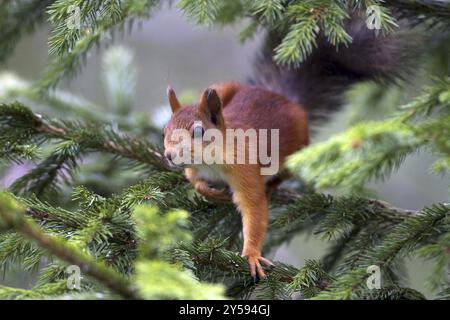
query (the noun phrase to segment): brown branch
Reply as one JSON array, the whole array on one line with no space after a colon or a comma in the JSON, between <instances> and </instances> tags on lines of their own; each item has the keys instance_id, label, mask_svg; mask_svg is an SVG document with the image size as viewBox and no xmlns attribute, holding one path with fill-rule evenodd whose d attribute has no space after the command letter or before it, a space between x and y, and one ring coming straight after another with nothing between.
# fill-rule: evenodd
<instances>
[{"instance_id":1,"label":"brown branch","mask_svg":"<svg viewBox=\"0 0 450 320\"><path fill-rule=\"evenodd\" d=\"M80 268L82 272L95 279L113 292L121 296L126 299L138 299L138 297L126 279L112 269L102 263L97 261L76 247L57 237L44 234L40 228L30 219L26 219L25 215L32 213L21 207L9 196L4 193L0 195L0 221L4 227L14 228L18 232L29 238L46 250L60 259L70 264L76 265Z\"/></svg>"},{"instance_id":2,"label":"brown branch","mask_svg":"<svg viewBox=\"0 0 450 320\"><path fill-rule=\"evenodd\" d=\"M126 158L153 165L157 165L160 169L168 171L180 171L169 166L164 156L159 152L148 147L144 150L148 153L148 159L127 149L113 141L105 141L96 145L95 147L102 151L103 151ZM76 134L69 132L63 128L58 127L53 124L41 121L39 125L36 129L37 132L56 138L67 140L73 140ZM130 143L137 147L143 145L141 141L137 139L130 139ZM152 158L157 161L148 161Z\"/></svg>"}]
</instances>

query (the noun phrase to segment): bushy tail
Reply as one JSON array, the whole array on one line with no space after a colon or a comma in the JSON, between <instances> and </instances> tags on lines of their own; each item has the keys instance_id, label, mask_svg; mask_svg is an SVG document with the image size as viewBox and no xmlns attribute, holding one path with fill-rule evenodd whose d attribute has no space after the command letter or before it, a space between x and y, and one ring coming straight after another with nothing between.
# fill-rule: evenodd
<instances>
[{"instance_id":1,"label":"bushy tail","mask_svg":"<svg viewBox=\"0 0 450 320\"><path fill-rule=\"evenodd\" d=\"M353 40L348 46L341 45L337 48L328 43L323 36L319 37L316 48L298 68L277 65L273 59L273 49L280 43L280 39L269 34L264 45L262 52L258 55L255 65L255 73L250 82L279 93L302 105L307 111L311 123L326 118L341 106L345 91L353 84L367 80L372 80L382 82L395 82L399 79L403 79L412 71L419 54L417 49L421 47L419 38L416 33L409 31L407 21L401 21L399 29L386 35L376 34L374 30L368 29L364 19L360 14L353 14L344 27Z\"/></svg>"}]
</instances>

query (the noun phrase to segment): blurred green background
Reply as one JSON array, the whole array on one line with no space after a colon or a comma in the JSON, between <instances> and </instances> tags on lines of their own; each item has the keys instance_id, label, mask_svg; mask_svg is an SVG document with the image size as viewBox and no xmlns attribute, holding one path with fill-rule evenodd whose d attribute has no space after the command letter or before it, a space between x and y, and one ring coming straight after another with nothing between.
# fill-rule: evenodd
<instances>
[{"instance_id":1,"label":"blurred green background","mask_svg":"<svg viewBox=\"0 0 450 320\"><path fill-rule=\"evenodd\" d=\"M196 27L188 23L177 9L165 7L155 13L152 18L135 27L130 34L117 35L112 44L131 48L138 69L136 105L146 116L151 117L155 112L160 114L161 108L167 107L165 92L169 82L177 91L190 90L199 92L212 83L229 80L245 81L252 71L252 59L257 52L262 39L261 34L243 44L238 41L238 34L242 27L238 25L221 29L210 29ZM375 190L378 197L400 207L410 209L418 209L435 202L447 201L448 197L447 181L429 172L429 167L433 160L430 156L419 154L407 159L401 169L385 181L372 183L368 186ZM48 28L41 28L35 33L22 39L11 57L5 65L0 66L1 73L11 72L26 80L35 80L48 64L47 44ZM79 74L71 80L63 82L61 87L72 93L82 96L95 103L108 107L108 99L104 96L100 74L102 69L101 57L106 48L102 47L93 51ZM292 264L300 268L306 259L316 259L322 256L326 247L325 243L313 235L303 236L296 237L289 245L284 245L269 255L270 258ZM319 130L313 141L319 141L346 128L356 111L354 106L349 106L332 121ZM429 294L424 282L430 270L426 261L411 261L408 265L412 287ZM1 277L0 282L11 286L28 287L35 278L31 275L20 271L20 265L18 269ZM421 86L416 83L411 85L411 89L397 96L395 101L407 101L420 91L414 89ZM22 171L8 172L0 179L0 183L6 185ZM377 118L382 111L373 110L364 114L366 119ZM427 80L422 79L419 84Z\"/></svg>"}]
</instances>

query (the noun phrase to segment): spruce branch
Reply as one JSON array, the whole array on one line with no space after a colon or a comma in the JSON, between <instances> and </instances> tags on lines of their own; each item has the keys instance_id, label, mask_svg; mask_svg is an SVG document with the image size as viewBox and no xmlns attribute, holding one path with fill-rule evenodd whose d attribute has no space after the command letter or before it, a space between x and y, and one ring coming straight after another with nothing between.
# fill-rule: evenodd
<instances>
[{"instance_id":1,"label":"spruce branch","mask_svg":"<svg viewBox=\"0 0 450 320\"><path fill-rule=\"evenodd\" d=\"M106 152L118 156L130 159L142 164L150 165L162 170L168 170L163 156L158 147L143 139L132 138L116 130L111 126L103 123L71 121L64 121L52 120L33 113L26 107L19 103L13 103L0 105L0 125L2 129L2 133L0 139L10 140L18 144L23 143L25 138L58 139L66 141L71 141L91 151L95 151Z\"/></svg>"},{"instance_id":2,"label":"spruce branch","mask_svg":"<svg viewBox=\"0 0 450 320\"><path fill-rule=\"evenodd\" d=\"M361 190L367 181L375 178L382 179L398 168L406 157L425 144L426 142L415 135L412 127L397 120L390 120L383 122L377 122L358 124L342 134L333 137L326 142L311 146L290 157L287 165L295 172L300 172L300 176L308 182L312 182L314 187L319 190L329 187L340 187L355 191Z\"/></svg>"},{"instance_id":3,"label":"spruce branch","mask_svg":"<svg viewBox=\"0 0 450 320\"><path fill-rule=\"evenodd\" d=\"M313 260L306 260L304 267L302 267L294 277L291 283L289 284L288 289L291 294L295 292L300 292L303 298L309 298L313 297L323 290L327 289L331 282L334 280L333 277L325 272L321 263Z\"/></svg>"},{"instance_id":4,"label":"spruce branch","mask_svg":"<svg viewBox=\"0 0 450 320\"><path fill-rule=\"evenodd\" d=\"M59 144L56 150L48 157L37 166L18 179L10 186L10 190L16 194L33 194L39 198L43 196L43 194L55 194L59 191L58 180L58 177L67 182L76 168L78 159L84 154L81 146L71 141L66 141L66 142Z\"/></svg>"},{"instance_id":5,"label":"spruce branch","mask_svg":"<svg viewBox=\"0 0 450 320\"><path fill-rule=\"evenodd\" d=\"M54 113L58 116L72 116L88 121L112 123L116 123L118 128L141 135L149 134L157 138L161 137L160 129L150 123L148 116L140 113L131 114L135 106L132 98L136 84L136 74L130 51L118 46L109 50L104 57L103 79L105 90L105 95L111 98L109 103L114 108L113 113L107 111L109 106L93 103L79 96L70 93L64 90L56 90L42 94L35 90L31 83L9 72L0 73L0 99L11 103L18 101L41 113Z\"/></svg>"},{"instance_id":6,"label":"spruce branch","mask_svg":"<svg viewBox=\"0 0 450 320\"><path fill-rule=\"evenodd\" d=\"M20 206L12 197L5 193L0 193L0 223L3 228L14 228L14 229L35 242L50 253L67 263L79 266L82 272L92 277L114 292L126 299L137 299L135 292L131 288L129 282L123 277L107 266L91 257L78 248L55 236L45 234L34 222L26 218L26 209Z\"/></svg>"},{"instance_id":7,"label":"spruce branch","mask_svg":"<svg viewBox=\"0 0 450 320\"><path fill-rule=\"evenodd\" d=\"M219 9L219 5L220 1L214 0L181 0L178 5L184 12L188 18L188 19L192 20L198 24L204 24L210 26L214 23Z\"/></svg>"},{"instance_id":8,"label":"spruce branch","mask_svg":"<svg viewBox=\"0 0 450 320\"><path fill-rule=\"evenodd\" d=\"M55 57L47 71L36 84L36 89L41 92L45 92L49 89L54 87L63 76L73 73L80 67L82 59L92 47L107 35L112 33L115 28L122 27L128 22L147 16L150 12L160 1L154 0L129 0L121 2L115 0L107 1L93 1L83 2L76 0L69 1L57 1L48 8L49 19L54 26L52 35L49 39L49 53ZM74 6L79 9L80 26L75 26L69 29L68 22L73 11L68 10Z\"/></svg>"},{"instance_id":9,"label":"spruce branch","mask_svg":"<svg viewBox=\"0 0 450 320\"><path fill-rule=\"evenodd\" d=\"M372 290L368 291L363 295L362 295L360 299L365 300L426 300L425 296L421 293L414 289L410 288L406 288L398 286L391 286L383 288L377 290Z\"/></svg>"},{"instance_id":10,"label":"spruce branch","mask_svg":"<svg viewBox=\"0 0 450 320\"><path fill-rule=\"evenodd\" d=\"M24 270L30 271L38 268L43 251L35 244L19 234L12 232L5 232L0 235L0 269L4 272L10 270L13 265L19 263L23 266Z\"/></svg>"},{"instance_id":11,"label":"spruce branch","mask_svg":"<svg viewBox=\"0 0 450 320\"><path fill-rule=\"evenodd\" d=\"M209 239L204 242L184 243L179 246L174 252L173 256L176 262L184 262L176 259L181 256L185 257L189 255L189 261L192 261L194 264L185 265L185 267L190 268L195 272L201 272L203 267L209 270L214 270L215 277L224 277L228 276L234 279L238 279L245 282L252 281L248 271L248 264L245 258L240 256L237 252L230 251L222 248L223 240L215 239ZM290 282L298 270L294 267L281 263L275 263L274 268L267 269L267 276L286 283Z\"/></svg>"},{"instance_id":12,"label":"spruce branch","mask_svg":"<svg viewBox=\"0 0 450 320\"><path fill-rule=\"evenodd\" d=\"M253 291L257 292L259 298L279 298L285 294L288 299L295 292L300 292L303 298L310 298L328 287L333 278L323 270L320 264L314 261L307 261L305 265L299 269L283 263L276 262L272 268L266 270L267 278L259 281L255 283L248 275L248 266L245 259L236 253L222 248L224 242L218 239L209 239L209 241L183 244L172 251L172 259L177 262L182 263L185 267L190 269L203 279L211 280L228 279L232 279L239 282L232 287L229 292L242 297L248 297Z\"/></svg>"},{"instance_id":13,"label":"spruce branch","mask_svg":"<svg viewBox=\"0 0 450 320\"><path fill-rule=\"evenodd\" d=\"M308 229L313 229L316 233L324 235L326 239L335 238L339 235L349 233L353 228L368 227L372 227L376 229L389 227L397 224L412 216L416 216L419 212L417 211L398 208L384 201L375 199L367 199L356 196L340 197L316 193L306 194L287 192L283 189L279 189L274 196L274 203L281 208L280 212L270 221L270 232L265 246L267 249L285 242L302 231ZM277 199L278 194L282 195L282 199Z\"/></svg>"},{"instance_id":14,"label":"spruce branch","mask_svg":"<svg viewBox=\"0 0 450 320\"><path fill-rule=\"evenodd\" d=\"M141 163L153 166L161 170L167 170L167 166L163 156L159 148L153 145L147 141L142 139L134 139L115 130L110 126L104 125L99 127L96 123L86 124L75 122L43 121L39 126L35 128L37 132L51 138L58 138L64 140L73 140L81 144L85 144L91 149L95 151L101 151L110 153L122 157L134 160Z\"/></svg>"},{"instance_id":15,"label":"spruce branch","mask_svg":"<svg viewBox=\"0 0 450 320\"><path fill-rule=\"evenodd\" d=\"M400 110L395 116L383 121L359 123L342 133L331 138L325 142L313 145L298 152L288 159L288 166L292 171L297 172L306 182L311 183L317 190L336 187L345 188L351 191L361 191L365 183L373 179L383 179L399 168L406 157L421 149L428 147L441 157L440 161L441 167L448 161L450 153L445 133L450 132L448 118L450 102L449 79L445 78L434 81L434 86L424 89L425 93L417 98L412 102L399 108ZM440 169L438 164L435 169Z\"/></svg>"},{"instance_id":16,"label":"spruce branch","mask_svg":"<svg viewBox=\"0 0 450 320\"><path fill-rule=\"evenodd\" d=\"M251 14L259 18L258 19L266 22L270 25L273 24L282 19L285 8L284 4L282 0L262 0L264 1L252 2L250 10Z\"/></svg>"},{"instance_id":17,"label":"spruce branch","mask_svg":"<svg viewBox=\"0 0 450 320\"><path fill-rule=\"evenodd\" d=\"M50 297L52 297L66 293L68 290L66 281L60 281L58 282L41 285L36 286L29 290L9 287L0 285L0 296L4 299L16 300L31 299L44 299Z\"/></svg>"},{"instance_id":18,"label":"spruce branch","mask_svg":"<svg viewBox=\"0 0 450 320\"><path fill-rule=\"evenodd\" d=\"M344 29L344 23L349 18L347 13L356 8L362 12L369 7L375 8L380 12L381 26L384 31L392 31L397 25L390 9L398 10L409 18L421 23L440 21L448 22L449 6L440 1L426 0L404 0L384 2L376 0L364 1L326 1L322 0L294 1L266 0L252 1L182 0L178 5L186 16L195 23L208 25L232 23L238 19L251 18L253 21L244 33L248 36L261 26L272 31L276 30L283 34L284 39L275 51L275 57L278 62L297 65L307 57L314 47L318 36L323 34L332 45L347 44L351 42L351 38ZM44 16L47 16L53 28L49 40L49 53L54 58L46 72L34 86L42 94L55 86L63 77L75 73L81 66L83 60L94 45L104 41L115 32L123 29L134 21L148 16L163 1L157 0L133 0L119 1L115 0L101 1L58 0L56 1L16 1L5 4L0 12L2 22L0 36L2 47L0 47L0 59L10 53L20 35L42 22Z\"/></svg>"},{"instance_id":19,"label":"spruce branch","mask_svg":"<svg viewBox=\"0 0 450 320\"><path fill-rule=\"evenodd\" d=\"M394 227L380 243L369 250L360 261L358 268L351 270L337 278L330 287L329 289L323 292L315 298L319 299L340 298L347 299L356 297L364 287L364 281L367 274L366 268L372 265L376 265L385 271L396 259L406 255L419 245L434 237L442 232L442 226L448 225L448 221L450 214L450 206L447 204L437 204L421 210L420 214L407 219Z\"/></svg>"},{"instance_id":20,"label":"spruce branch","mask_svg":"<svg viewBox=\"0 0 450 320\"><path fill-rule=\"evenodd\" d=\"M436 3L432 1L423 3L421 8L415 8L416 1L393 1L386 4L376 1L343 1L339 3L321 0L297 2L269 1L264 0L253 2L221 2L214 0L183 0L178 5L189 19L198 24L208 25L230 23L248 17L253 19L252 27L245 32L248 36L248 31L257 29L257 24L270 29L285 30L287 25L292 27L285 34L284 39L276 51L275 57L278 62L297 65L306 58L313 48L319 34L323 33L332 45L349 44L351 39L344 29L343 24L348 18L347 11L357 7L361 10L371 6L377 7L381 14L381 25L384 30L391 31L397 24L389 11L390 7L402 7L411 17L419 16L420 9L427 10L431 19L436 17L445 18L436 8ZM49 41L49 53L55 57L45 74L36 84L36 89L42 93L55 86L63 76L73 74L81 65L83 59L94 45L104 41L108 35L123 27L129 22L145 17L162 2L157 0L97 1L59 0L42 4L41 10L45 9L53 28ZM80 25L69 27L69 22L73 18L75 6Z\"/></svg>"}]
</instances>

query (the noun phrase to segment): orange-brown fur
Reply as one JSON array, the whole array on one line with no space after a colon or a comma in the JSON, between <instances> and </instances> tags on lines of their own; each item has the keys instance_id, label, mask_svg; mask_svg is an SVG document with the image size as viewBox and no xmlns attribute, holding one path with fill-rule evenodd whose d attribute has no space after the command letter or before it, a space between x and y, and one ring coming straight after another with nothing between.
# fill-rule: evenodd
<instances>
[{"instance_id":1,"label":"orange-brown fur","mask_svg":"<svg viewBox=\"0 0 450 320\"><path fill-rule=\"evenodd\" d=\"M169 155L173 148L173 144L168 137L173 130L182 128L192 130L192 125L195 120L201 120L205 129L216 128L224 132L226 128L239 129L279 129L279 156L280 166L284 163L285 158L309 143L307 116L300 105L293 103L281 95L271 92L259 87L244 85L234 82L228 82L220 84L212 85L202 96L198 104L181 107L173 90L169 89L168 94L170 103L174 114L165 129L165 155ZM242 214L244 245L242 253L248 260L252 276L258 275L262 279L265 275L260 263L271 264L268 260L260 256L268 222L268 194L281 183L280 174L268 180L260 174L261 164L256 164L230 164L214 165L207 168L200 166L191 166L185 169L186 178L192 183L196 191L213 201L225 202L230 200L230 195L226 191L213 188L209 186L209 180L223 180L229 187L232 193L232 199ZM236 154L236 150L227 150L225 147L223 152ZM270 137L268 141L270 151Z\"/></svg>"}]
</instances>

